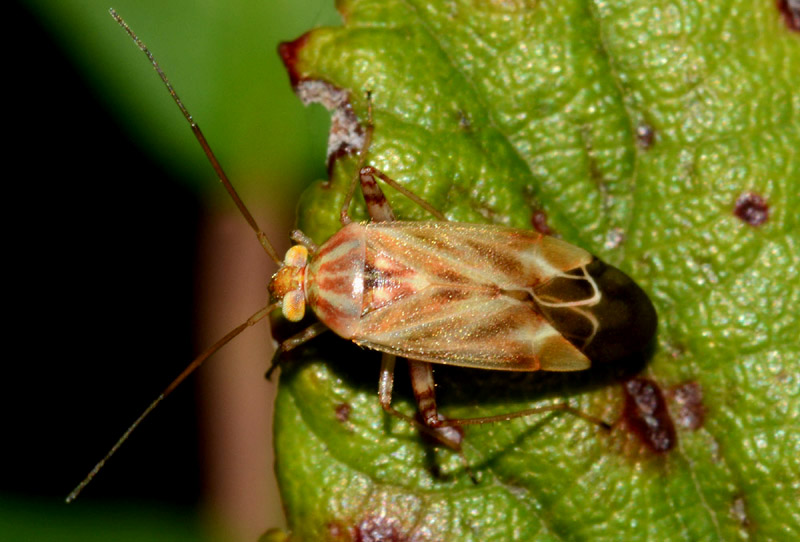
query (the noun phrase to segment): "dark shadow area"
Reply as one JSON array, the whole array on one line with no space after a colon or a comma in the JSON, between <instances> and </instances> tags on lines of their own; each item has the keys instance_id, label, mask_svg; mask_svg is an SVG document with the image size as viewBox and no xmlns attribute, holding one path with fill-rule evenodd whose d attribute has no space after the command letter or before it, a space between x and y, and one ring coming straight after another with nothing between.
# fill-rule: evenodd
<instances>
[{"instance_id":1,"label":"dark shadow area","mask_svg":"<svg viewBox=\"0 0 800 542\"><path fill-rule=\"evenodd\" d=\"M10 317L3 381L3 474L0 493L27 498L63 499L157 394L192 358L193 269L199 205L195 196L180 181L152 160L132 141L64 53L26 7L12 1L8 15L15 28L13 49L6 59L12 84L7 85L5 128L10 138L5 175L6 312ZM99 500L123 499L192 505L201 493L194 395L191 383L179 389L129 441L73 507Z\"/></svg>"}]
</instances>

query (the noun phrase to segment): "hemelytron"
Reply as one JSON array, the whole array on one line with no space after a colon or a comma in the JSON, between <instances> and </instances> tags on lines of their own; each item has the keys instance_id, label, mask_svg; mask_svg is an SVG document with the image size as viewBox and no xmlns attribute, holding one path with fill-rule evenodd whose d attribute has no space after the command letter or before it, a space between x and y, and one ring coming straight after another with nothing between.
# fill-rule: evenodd
<instances>
[{"instance_id":1,"label":"hemelytron","mask_svg":"<svg viewBox=\"0 0 800 542\"><path fill-rule=\"evenodd\" d=\"M625 274L578 247L548 235L501 226L455 223L384 173L364 163L372 136L371 105L359 166L340 213L342 228L319 247L298 231L291 236L297 242L282 260L245 207L200 131L150 52L114 10L111 14L145 52L184 115L223 184L266 251L279 267L269 283L270 303L199 356L182 372L131 426L109 452L67 499L72 501L149 412L207 358L249 326L256 324L278 306L289 321L300 321L309 308L319 321L280 345L280 351L288 351L328 330L361 346L383 352L378 400L386 411L409 422L453 449L460 449L461 436L452 426L494 422L556 409L567 410L597 423L603 423L563 404L487 417L450 420L439 414L435 400L432 363L504 371L579 371L642 351L651 340L656 328L656 313L646 294ZM413 389L422 418L422 423L395 410L391 405L395 357L408 358ZM427 210L435 220L424 222L396 221L375 179L381 179ZM371 220L367 223L353 222L347 213L356 187L360 184Z\"/></svg>"}]
</instances>

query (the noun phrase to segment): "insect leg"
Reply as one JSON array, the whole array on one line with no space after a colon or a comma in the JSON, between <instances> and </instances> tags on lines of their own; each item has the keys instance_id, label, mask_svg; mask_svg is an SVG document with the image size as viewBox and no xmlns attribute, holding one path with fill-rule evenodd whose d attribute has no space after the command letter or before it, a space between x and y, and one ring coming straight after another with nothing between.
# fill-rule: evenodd
<instances>
[{"instance_id":1,"label":"insect leg","mask_svg":"<svg viewBox=\"0 0 800 542\"><path fill-rule=\"evenodd\" d=\"M395 220L395 216L383 192L377 183L373 175L362 173L368 170L374 170L374 168L368 166L361 169L359 177L363 196L365 200L367 211L372 221L377 222L386 222Z\"/></svg>"},{"instance_id":2,"label":"insect leg","mask_svg":"<svg viewBox=\"0 0 800 542\"><path fill-rule=\"evenodd\" d=\"M270 367L266 373L265 378L270 380L275 370L279 367L281 360L283 354L308 341L328 330L329 328L320 322L316 322L303 330L287 339L280 344L276 350L271 362Z\"/></svg>"},{"instance_id":3,"label":"insect leg","mask_svg":"<svg viewBox=\"0 0 800 542\"><path fill-rule=\"evenodd\" d=\"M411 383L423 422L427 428L426 433L435 432L437 440L454 449L460 450L463 433L454 427L446 426L439 426L444 418L438 412L435 399L435 384L433 378L433 369L430 363L413 360L408 360ZM364 167L361 172L370 171L370 174L360 176L362 191L371 220L375 222L385 222L394 221L395 217L390 205L383 192L377 183L372 173L384 175L380 172L370 167ZM393 372L395 360L393 355L383 354L380 389L381 404L383 408L394 415L398 414L391 406L391 395L393 384ZM402 414L400 418L407 419Z\"/></svg>"},{"instance_id":4,"label":"insect leg","mask_svg":"<svg viewBox=\"0 0 800 542\"><path fill-rule=\"evenodd\" d=\"M356 185L360 179L363 194L365 198L370 216L376 221L384 221L395 220L389 208L389 214L380 219L374 215L371 208L379 209L386 200L382 193L378 190L380 200L370 200L370 195L375 193L369 186L376 186L375 178L376 176L401 193L434 216L437 220L447 221L446 217L432 205L381 171L371 166L366 166L366 156L371 144L374 127L371 93L367 92L367 120L362 147L359 153L359 159L356 171L342 206L340 213L340 222L344 225L350 224L349 208L355 193ZM383 214L381 210L377 214ZM388 204L384 207L388 209Z\"/></svg>"},{"instance_id":5,"label":"insect leg","mask_svg":"<svg viewBox=\"0 0 800 542\"><path fill-rule=\"evenodd\" d=\"M429 363L412 360L408 360L409 370L413 390L423 422L430 427L438 427L441 423L437 408L435 396L435 386L432 365Z\"/></svg>"},{"instance_id":6,"label":"insect leg","mask_svg":"<svg viewBox=\"0 0 800 542\"><path fill-rule=\"evenodd\" d=\"M306 247L311 255L318 251L318 246L305 234L299 230L293 230L290 235L290 239L295 242Z\"/></svg>"},{"instance_id":7,"label":"insect leg","mask_svg":"<svg viewBox=\"0 0 800 542\"><path fill-rule=\"evenodd\" d=\"M360 177L360 172L366 162L366 155L371 143L374 126L373 122L371 93L367 92L366 96L367 102L367 125L365 130L363 143L359 153L359 159L356 171L357 172L354 176L344 200L340 213L340 221L343 225L348 225L351 221L349 214L349 208L354 195L357 183Z\"/></svg>"},{"instance_id":8,"label":"insect leg","mask_svg":"<svg viewBox=\"0 0 800 542\"><path fill-rule=\"evenodd\" d=\"M364 166L359 171L359 175L363 188L365 181L375 183L374 178L376 176L401 193L435 217L438 221L447 221L447 217L425 200L396 181L381 171L371 166Z\"/></svg>"},{"instance_id":9,"label":"insect leg","mask_svg":"<svg viewBox=\"0 0 800 542\"><path fill-rule=\"evenodd\" d=\"M446 418L438 412L435 396L435 385L433 377L433 364L409 359L408 363L412 387L423 423L434 430L439 436L453 443L460 445L463 438L463 432L454 426L443 424Z\"/></svg>"},{"instance_id":10,"label":"insect leg","mask_svg":"<svg viewBox=\"0 0 800 542\"><path fill-rule=\"evenodd\" d=\"M391 406L394 377L394 371L396 356L384 353L382 356L381 367L381 372L379 384L379 401L384 411L410 424L433 439L450 448L457 451L461 452L461 438L460 434L456 439L450 437L451 433L448 431L441 431L445 428L434 428L420 422L416 419L406 415L398 411Z\"/></svg>"},{"instance_id":11,"label":"insect leg","mask_svg":"<svg viewBox=\"0 0 800 542\"><path fill-rule=\"evenodd\" d=\"M566 403L558 403L558 404L522 410L499 415L473 418L461 418L445 419L440 422L440 426L454 426L475 425L503 421L507 421L512 419L550 412L565 412L578 417L592 424L597 425L606 430L611 430L611 425L601 419L588 414L572 407Z\"/></svg>"}]
</instances>

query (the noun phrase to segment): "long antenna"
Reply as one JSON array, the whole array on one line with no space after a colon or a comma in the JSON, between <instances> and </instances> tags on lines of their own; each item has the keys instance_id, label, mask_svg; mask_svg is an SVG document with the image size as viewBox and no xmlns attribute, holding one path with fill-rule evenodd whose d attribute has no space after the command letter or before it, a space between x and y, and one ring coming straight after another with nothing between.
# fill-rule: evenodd
<instances>
[{"instance_id":1,"label":"long antenna","mask_svg":"<svg viewBox=\"0 0 800 542\"><path fill-rule=\"evenodd\" d=\"M147 416L175 389L208 358L246 329L254 325L271 313L281 302L276 302L263 307L215 343L191 362L142 413L128 428L107 453L65 499L67 503L72 503ZM262 246L270 257L281 266L282 262L277 253L244 204L230 182L198 126L183 104L152 54L121 17L111 8L110 13L146 55L186 119L223 185L248 223L255 232Z\"/></svg>"},{"instance_id":2,"label":"long antenna","mask_svg":"<svg viewBox=\"0 0 800 542\"><path fill-rule=\"evenodd\" d=\"M282 261L277 252L269 241L266 235L260 228L232 185L213 152L198 125L185 107L152 53L115 10L112 8L108 11L118 24L123 28L149 60L190 126L194 134L223 185L246 220L257 236L259 242L273 261L280 265Z\"/></svg>"},{"instance_id":3,"label":"long antenna","mask_svg":"<svg viewBox=\"0 0 800 542\"><path fill-rule=\"evenodd\" d=\"M67 503L72 502L91 481L94 477L103 467L110 457L113 456L130 435L149 414L162 401L208 358L246 329L254 325L267 316L281 303L276 302L263 307L244 322L231 331L215 343L191 362L142 413L128 428L107 453L66 498Z\"/></svg>"}]
</instances>

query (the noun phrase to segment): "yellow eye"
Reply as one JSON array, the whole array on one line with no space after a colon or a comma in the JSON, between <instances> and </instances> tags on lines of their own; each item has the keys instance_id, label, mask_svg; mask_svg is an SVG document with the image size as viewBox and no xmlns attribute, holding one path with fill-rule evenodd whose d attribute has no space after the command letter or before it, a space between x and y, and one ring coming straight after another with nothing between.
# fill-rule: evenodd
<instances>
[{"instance_id":1,"label":"yellow eye","mask_svg":"<svg viewBox=\"0 0 800 542\"><path fill-rule=\"evenodd\" d=\"M303 290L293 290L284 295L282 302L282 312L285 318L290 321L295 322L302 320L305 312L305 296Z\"/></svg>"},{"instance_id":2,"label":"yellow eye","mask_svg":"<svg viewBox=\"0 0 800 542\"><path fill-rule=\"evenodd\" d=\"M303 267L306 265L308 257L308 250L303 245L293 245L286 253L284 260L285 265L291 267Z\"/></svg>"}]
</instances>

